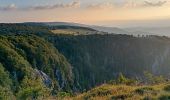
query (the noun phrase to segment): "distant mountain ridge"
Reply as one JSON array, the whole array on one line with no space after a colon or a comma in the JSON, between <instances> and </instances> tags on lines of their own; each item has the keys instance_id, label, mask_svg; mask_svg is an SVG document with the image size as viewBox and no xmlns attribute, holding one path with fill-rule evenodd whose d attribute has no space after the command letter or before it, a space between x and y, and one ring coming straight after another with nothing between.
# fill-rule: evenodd
<instances>
[{"instance_id":1,"label":"distant mountain ridge","mask_svg":"<svg viewBox=\"0 0 170 100\"><path fill-rule=\"evenodd\" d=\"M66 22L41 22L38 24L42 24L52 26L61 26L59 25L72 26L87 27L91 28L95 30L105 32L119 34L137 35L139 34L140 35L153 35L166 36L170 36L170 27L132 27L126 28L110 27L102 26L92 25L88 25L76 23Z\"/></svg>"},{"instance_id":2,"label":"distant mountain ridge","mask_svg":"<svg viewBox=\"0 0 170 100\"><path fill-rule=\"evenodd\" d=\"M170 36L170 27L134 27L130 28L126 28L124 29L130 32L136 34L134 33L139 34L152 35L166 36Z\"/></svg>"}]
</instances>

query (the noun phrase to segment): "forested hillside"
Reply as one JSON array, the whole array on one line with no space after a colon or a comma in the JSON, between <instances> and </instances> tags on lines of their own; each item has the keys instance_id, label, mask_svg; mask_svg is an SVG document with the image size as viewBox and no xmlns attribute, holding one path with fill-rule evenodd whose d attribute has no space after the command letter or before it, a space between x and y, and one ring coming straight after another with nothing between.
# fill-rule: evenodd
<instances>
[{"instance_id":1,"label":"forested hillside","mask_svg":"<svg viewBox=\"0 0 170 100\"><path fill-rule=\"evenodd\" d=\"M40 98L45 97L51 94L56 94L58 90L59 91L71 91L73 88L73 79L72 68L71 66L63 55L59 53L57 49L51 44L46 41L43 39L33 35L10 35L8 36L0 36L0 84L1 88L0 90L1 96L0 98L4 100L6 98L7 100L11 98L16 97L22 99L27 98L42 97Z\"/></svg>"},{"instance_id":2,"label":"forested hillside","mask_svg":"<svg viewBox=\"0 0 170 100\"><path fill-rule=\"evenodd\" d=\"M35 24L27 24L21 23L11 24L7 24L3 23L5 24L0 24L0 34L6 35L13 34L35 34L40 36L44 35L42 36L49 34L51 34L50 30L47 28L49 27L47 27L42 24L37 24L39 25Z\"/></svg>"},{"instance_id":3,"label":"forested hillside","mask_svg":"<svg viewBox=\"0 0 170 100\"><path fill-rule=\"evenodd\" d=\"M49 37L49 41L51 41L56 47L68 60L74 67L73 69L76 79L79 83L78 85L79 85L81 89L88 89L95 86L116 78L121 71L125 76L141 80L145 78L143 74L146 70L147 71L154 74L155 75L162 75L169 76L170 68L170 61L169 63L170 57L170 39L166 37L151 36L143 37L137 37L126 35L101 35L97 34L99 35L85 35L87 36L81 35L77 36L69 35L61 35L53 36Z\"/></svg>"}]
</instances>

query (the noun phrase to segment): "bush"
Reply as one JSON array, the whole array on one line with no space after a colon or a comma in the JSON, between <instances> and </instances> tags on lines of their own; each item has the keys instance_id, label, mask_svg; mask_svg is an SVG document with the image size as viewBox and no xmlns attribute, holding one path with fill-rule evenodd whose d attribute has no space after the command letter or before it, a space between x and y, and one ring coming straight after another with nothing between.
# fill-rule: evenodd
<instances>
[{"instance_id":1,"label":"bush","mask_svg":"<svg viewBox=\"0 0 170 100\"><path fill-rule=\"evenodd\" d=\"M134 95L130 94L122 94L124 95L112 96L111 99L114 100L126 100L128 98L132 97Z\"/></svg>"},{"instance_id":2,"label":"bush","mask_svg":"<svg viewBox=\"0 0 170 100\"><path fill-rule=\"evenodd\" d=\"M84 96L84 99L88 99L87 100L92 97L103 96L111 95L112 93L112 91L106 88L102 87L103 88L98 88L91 91L87 93L88 94Z\"/></svg>"},{"instance_id":3,"label":"bush","mask_svg":"<svg viewBox=\"0 0 170 100\"><path fill-rule=\"evenodd\" d=\"M122 84L131 85L137 83L137 81L132 79L127 78L121 73L120 73L118 78L116 82L118 84Z\"/></svg>"},{"instance_id":4,"label":"bush","mask_svg":"<svg viewBox=\"0 0 170 100\"><path fill-rule=\"evenodd\" d=\"M122 84L126 83L128 80L122 73L120 73L118 79L117 78L117 83Z\"/></svg>"},{"instance_id":5,"label":"bush","mask_svg":"<svg viewBox=\"0 0 170 100\"><path fill-rule=\"evenodd\" d=\"M150 87L142 87L144 88L139 88L135 90L135 93L142 95L146 94L144 93L149 93L154 91L154 89Z\"/></svg>"},{"instance_id":6,"label":"bush","mask_svg":"<svg viewBox=\"0 0 170 100\"><path fill-rule=\"evenodd\" d=\"M163 95L159 97L159 100L170 100L170 95Z\"/></svg>"},{"instance_id":7,"label":"bush","mask_svg":"<svg viewBox=\"0 0 170 100\"><path fill-rule=\"evenodd\" d=\"M146 82L150 84L157 84L165 82L167 80L162 76L154 76L154 75L150 73L145 71L144 74L146 78Z\"/></svg>"},{"instance_id":8,"label":"bush","mask_svg":"<svg viewBox=\"0 0 170 100\"><path fill-rule=\"evenodd\" d=\"M58 92L57 96L61 98L68 97L72 96L71 95L70 93L64 92Z\"/></svg>"},{"instance_id":9,"label":"bush","mask_svg":"<svg viewBox=\"0 0 170 100\"><path fill-rule=\"evenodd\" d=\"M146 96L146 98L145 96L143 100L158 100L150 96Z\"/></svg>"},{"instance_id":10,"label":"bush","mask_svg":"<svg viewBox=\"0 0 170 100\"><path fill-rule=\"evenodd\" d=\"M170 85L168 85L164 87L164 90L170 92Z\"/></svg>"}]
</instances>

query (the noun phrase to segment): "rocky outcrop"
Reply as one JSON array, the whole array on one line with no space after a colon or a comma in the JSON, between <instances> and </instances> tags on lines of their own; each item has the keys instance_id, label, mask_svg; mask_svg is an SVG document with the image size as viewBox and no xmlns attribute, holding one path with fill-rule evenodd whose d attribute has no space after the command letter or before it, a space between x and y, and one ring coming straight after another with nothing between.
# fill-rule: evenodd
<instances>
[{"instance_id":1,"label":"rocky outcrop","mask_svg":"<svg viewBox=\"0 0 170 100\"><path fill-rule=\"evenodd\" d=\"M65 88L64 87L66 83L64 78L63 80L62 73L60 72L61 71L56 69L55 71L56 79L57 80L59 84L59 88L61 89Z\"/></svg>"},{"instance_id":2,"label":"rocky outcrop","mask_svg":"<svg viewBox=\"0 0 170 100\"><path fill-rule=\"evenodd\" d=\"M37 69L35 69L36 74L40 77L41 77L41 78L46 86L50 88L51 86L52 88L52 81L50 77L42 71L41 71Z\"/></svg>"}]
</instances>

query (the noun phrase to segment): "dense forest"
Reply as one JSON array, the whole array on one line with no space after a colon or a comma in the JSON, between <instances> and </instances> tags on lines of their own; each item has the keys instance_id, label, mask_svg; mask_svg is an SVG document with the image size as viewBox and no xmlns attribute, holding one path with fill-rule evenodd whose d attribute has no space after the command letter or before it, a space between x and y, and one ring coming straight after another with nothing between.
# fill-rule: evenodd
<instances>
[{"instance_id":1,"label":"dense forest","mask_svg":"<svg viewBox=\"0 0 170 100\"><path fill-rule=\"evenodd\" d=\"M82 89L88 89L97 85L99 85L112 79L116 78L121 71L124 75L125 75L131 78L134 78L139 80L143 80L144 78L144 72L147 71L155 75L161 75L168 76L169 74L170 66L169 68L170 62L169 63L170 57L170 39L166 37L151 36L141 37L137 37L126 35L103 35L97 34L95 35L80 35L76 36L68 35L61 35L53 36L49 37L49 41L51 41L55 46L68 60L74 67L73 69L76 79L79 83Z\"/></svg>"},{"instance_id":2,"label":"dense forest","mask_svg":"<svg viewBox=\"0 0 170 100\"><path fill-rule=\"evenodd\" d=\"M93 34L89 35L59 34L53 34L51 30L56 29L65 29L67 28L92 31L92 32L101 33L96 30L89 28L84 27L58 26L52 26L46 25L39 23L38 24L32 23L24 23L22 24L0 24L0 99L4 100L5 99L10 100L14 98L21 100L26 99L43 99L47 97L56 96L74 95L76 93L86 91L92 88L105 83L109 83L111 80L115 80L121 73L127 77L131 79L136 80L142 83L147 83L147 79L144 73L147 72L159 77L161 76L167 79L169 78L170 68L170 38L166 37L154 36L140 36L138 37L130 35L114 34Z\"/></svg>"}]
</instances>

